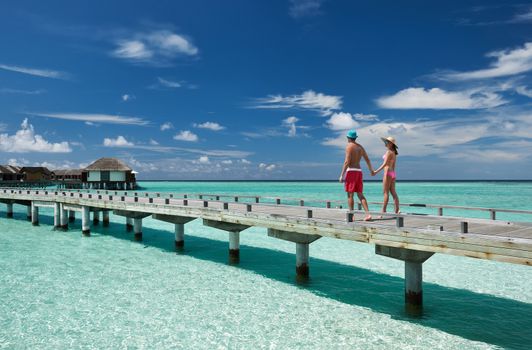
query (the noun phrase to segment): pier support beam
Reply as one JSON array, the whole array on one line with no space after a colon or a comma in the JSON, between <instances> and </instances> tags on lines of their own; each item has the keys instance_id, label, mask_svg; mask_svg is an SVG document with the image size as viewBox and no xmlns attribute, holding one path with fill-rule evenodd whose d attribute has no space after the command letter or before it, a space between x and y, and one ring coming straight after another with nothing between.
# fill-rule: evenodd
<instances>
[{"instance_id":1,"label":"pier support beam","mask_svg":"<svg viewBox=\"0 0 532 350\"><path fill-rule=\"evenodd\" d=\"M407 312L417 314L422 310L423 301L422 282L422 264L434 254L433 252L419 251L410 249L391 247L376 245L375 250L376 254L400 260L405 262L405 308Z\"/></svg>"},{"instance_id":2,"label":"pier support beam","mask_svg":"<svg viewBox=\"0 0 532 350\"><path fill-rule=\"evenodd\" d=\"M69 210L69 222L75 222L75 211L73 210Z\"/></svg>"},{"instance_id":3,"label":"pier support beam","mask_svg":"<svg viewBox=\"0 0 532 350\"><path fill-rule=\"evenodd\" d=\"M7 218L13 218L13 203L6 203L6 214Z\"/></svg>"},{"instance_id":4,"label":"pier support beam","mask_svg":"<svg viewBox=\"0 0 532 350\"><path fill-rule=\"evenodd\" d=\"M62 230L68 230L68 212L65 208L63 203L61 203L60 206L60 226Z\"/></svg>"},{"instance_id":5,"label":"pier support beam","mask_svg":"<svg viewBox=\"0 0 532 350\"><path fill-rule=\"evenodd\" d=\"M31 205L31 217L32 225L35 226L39 225L39 210L38 208L32 200Z\"/></svg>"},{"instance_id":6,"label":"pier support beam","mask_svg":"<svg viewBox=\"0 0 532 350\"><path fill-rule=\"evenodd\" d=\"M95 208L93 210L93 225L99 225L100 217L100 210Z\"/></svg>"},{"instance_id":7,"label":"pier support beam","mask_svg":"<svg viewBox=\"0 0 532 350\"><path fill-rule=\"evenodd\" d=\"M82 232L83 236L90 236L90 207L86 206L82 206L82 210L81 214L82 220Z\"/></svg>"},{"instance_id":8,"label":"pier support beam","mask_svg":"<svg viewBox=\"0 0 532 350\"><path fill-rule=\"evenodd\" d=\"M184 249L184 225L189 222L195 219L194 217L188 217L178 216L159 214L153 214L152 217L154 219L171 223L175 225L174 232L175 230L175 245L176 249Z\"/></svg>"},{"instance_id":9,"label":"pier support beam","mask_svg":"<svg viewBox=\"0 0 532 350\"><path fill-rule=\"evenodd\" d=\"M31 204L29 205L27 205L27 218L30 222L32 219L32 208Z\"/></svg>"},{"instance_id":10,"label":"pier support beam","mask_svg":"<svg viewBox=\"0 0 532 350\"><path fill-rule=\"evenodd\" d=\"M313 242L322 237L318 235L311 235L294 232L283 231L274 229L268 229L268 236L292 242L296 243L296 275L299 277L308 278L309 274L309 245Z\"/></svg>"},{"instance_id":11,"label":"pier support beam","mask_svg":"<svg viewBox=\"0 0 532 350\"><path fill-rule=\"evenodd\" d=\"M238 263L240 259L239 248L239 244L240 232L250 227L250 226L219 221L216 221L207 219L203 219L203 224L207 226L215 228L229 232L229 263Z\"/></svg>"},{"instance_id":12,"label":"pier support beam","mask_svg":"<svg viewBox=\"0 0 532 350\"><path fill-rule=\"evenodd\" d=\"M61 205L59 202L55 202L57 203L54 203L54 229L59 229L61 225L60 223L61 209Z\"/></svg>"},{"instance_id":13,"label":"pier support beam","mask_svg":"<svg viewBox=\"0 0 532 350\"><path fill-rule=\"evenodd\" d=\"M109 211L108 210L104 210L103 212L102 210L102 222L104 227L108 227L110 222L109 213Z\"/></svg>"}]
</instances>

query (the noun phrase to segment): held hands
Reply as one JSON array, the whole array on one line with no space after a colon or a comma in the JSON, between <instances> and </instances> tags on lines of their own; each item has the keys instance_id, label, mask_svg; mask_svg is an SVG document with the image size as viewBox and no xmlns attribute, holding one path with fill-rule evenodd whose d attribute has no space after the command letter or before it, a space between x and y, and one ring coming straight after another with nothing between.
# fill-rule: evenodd
<instances>
[{"instance_id":1,"label":"held hands","mask_svg":"<svg viewBox=\"0 0 532 350\"><path fill-rule=\"evenodd\" d=\"M343 181L343 176L342 174L339 178L339 182L342 183Z\"/></svg>"},{"instance_id":2,"label":"held hands","mask_svg":"<svg viewBox=\"0 0 532 350\"><path fill-rule=\"evenodd\" d=\"M371 171L371 176L375 176L377 173L376 171L372 170Z\"/></svg>"}]
</instances>

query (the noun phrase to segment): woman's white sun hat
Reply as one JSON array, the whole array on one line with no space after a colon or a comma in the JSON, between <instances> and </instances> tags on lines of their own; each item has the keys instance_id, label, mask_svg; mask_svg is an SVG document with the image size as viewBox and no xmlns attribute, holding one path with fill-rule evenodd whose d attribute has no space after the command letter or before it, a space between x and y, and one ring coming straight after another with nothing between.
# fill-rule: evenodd
<instances>
[{"instance_id":1,"label":"woman's white sun hat","mask_svg":"<svg viewBox=\"0 0 532 350\"><path fill-rule=\"evenodd\" d=\"M398 147L396 141L394 137L389 136L385 138L383 137L381 137L381 140L385 143L389 142L393 144L397 149Z\"/></svg>"}]
</instances>

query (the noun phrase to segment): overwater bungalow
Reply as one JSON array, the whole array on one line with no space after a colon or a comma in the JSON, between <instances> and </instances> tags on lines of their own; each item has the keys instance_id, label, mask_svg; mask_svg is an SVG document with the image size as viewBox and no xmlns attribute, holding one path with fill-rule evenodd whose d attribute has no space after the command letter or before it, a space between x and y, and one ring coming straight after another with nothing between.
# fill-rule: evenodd
<instances>
[{"instance_id":1,"label":"overwater bungalow","mask_svg":"<svg viewBox=\"0 0 532 350\"><path fill-rule=\"evenodd\" d=\"M17 166L9 165L0 165L0 182L18 182L22 180L23 176L24 175L20 173L21 168Z\"/></svg>"},{"instance_id":2,"label":"overwater bungalow","mask_svg":"<svg viewBox=\"0 0 532 350\"><path fill-rule=\"evenodd\" d=\"M135 173L129 166L119 159L113 158L100 158L88 166L83 170L81 178L84 188L95 189L132 189L136 188L136 182Z\"/></svg>"}]
</instances>

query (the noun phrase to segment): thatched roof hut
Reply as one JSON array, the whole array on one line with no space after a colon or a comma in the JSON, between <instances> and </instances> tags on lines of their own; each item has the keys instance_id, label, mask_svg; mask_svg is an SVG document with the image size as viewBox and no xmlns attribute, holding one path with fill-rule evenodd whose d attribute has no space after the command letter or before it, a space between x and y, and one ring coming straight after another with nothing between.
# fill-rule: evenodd
<instances>
[{"instance_id":1,"label":"thatched roof hut","mask_svg":"<svg viewBox=\"0 0 532 350\"><path fill-rule=\"evenodd\" d=\"M118 159L114 158L105 158L105 157L97 160L85 168L84 170L89 171L131 171L133 170L122 161Z\"/></svg>"}]
</instances>

